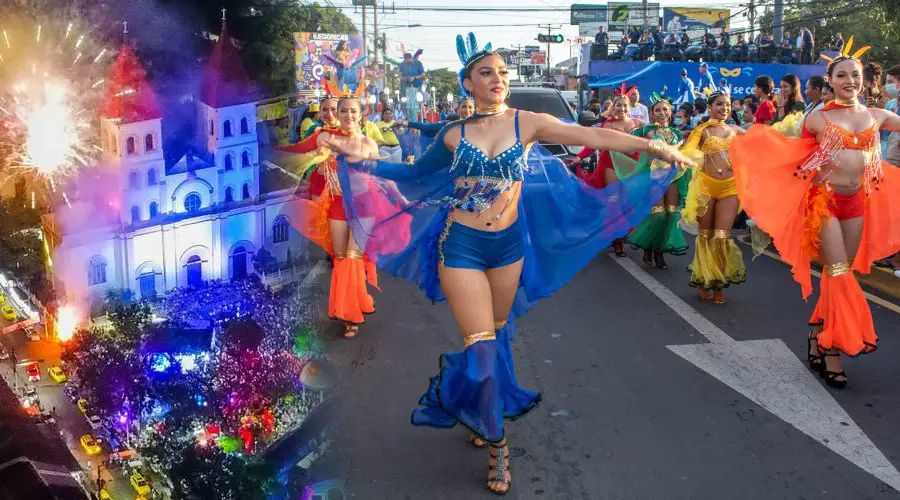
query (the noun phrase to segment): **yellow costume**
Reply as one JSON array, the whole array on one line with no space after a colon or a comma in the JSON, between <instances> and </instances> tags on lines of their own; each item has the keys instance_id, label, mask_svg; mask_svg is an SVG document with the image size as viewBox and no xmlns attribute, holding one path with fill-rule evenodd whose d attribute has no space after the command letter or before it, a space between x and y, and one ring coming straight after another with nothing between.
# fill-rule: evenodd
<instances>
[{"instance_id":1,"label":"yellow costume","mask_svg":"<svg viewBox=\"0 0 900 500\"><path fill-rule=\"evenodd\" d=\"M717 124L711 121L699 126L694 130L681 150L698 164L689 187L683 217L685 223L695 226L706 213L711 203L737 194L736 182L733 176L723 179L716 178L704 171L704 161L707 156L718 155L721 161L728 161L728 151L733 137L724 138L711 135L703 136L703 131ZM689 268L691 273L690 285L707 290L717 290L746 281L746 272L741 251L733 239L730 229L699 229L696 241L694 259Z\"/></svg>"}]
</instances>

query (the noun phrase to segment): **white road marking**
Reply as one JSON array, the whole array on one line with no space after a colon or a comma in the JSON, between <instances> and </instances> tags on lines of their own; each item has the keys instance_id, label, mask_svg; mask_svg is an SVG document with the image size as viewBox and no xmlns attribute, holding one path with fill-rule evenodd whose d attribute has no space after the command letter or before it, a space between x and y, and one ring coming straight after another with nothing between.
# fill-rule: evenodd
<instances>
[{"instance_id":1,"label":"white road marking","mask_svg":"<svg viewBox=\"0 0 900 500\"><path fill-rule=\"evenodd\" d=\"M317 281L318 277L324 273L326 268L328 264L326 260L319 260L313 267L302 281L301 283L301 287L305 288L311 285Z\"/></svg>"},{"instance_id":2,"label":"white road marking","mask_svg":"<svg viewBox=\"0 0 900 500\"><path fill-rule=\"evenodd\" d=\"M641 268L629 259L613 258L617 263L708 340L709 344L666 346L672 351L841 456L900 492L900 473L816 378L780 339L745 341L736 341Z\"/></svg>"}]
</instances>

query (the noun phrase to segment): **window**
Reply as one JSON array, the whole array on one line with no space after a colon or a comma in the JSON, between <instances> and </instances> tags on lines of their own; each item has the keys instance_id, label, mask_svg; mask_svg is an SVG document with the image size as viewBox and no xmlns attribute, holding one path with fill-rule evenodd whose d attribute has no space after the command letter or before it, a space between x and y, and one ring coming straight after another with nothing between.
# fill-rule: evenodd
<instances>
[{"instance_id":1,"label":"window","mask_svg":"<svg viewBox=\"0 0 900 500\"><path fill-rule=\"evenodd\" d=\"M284 216L278 216L275 220L273 226L273 242L278 243L288 241L288 222Z\"/></svg>"},{"instance_id":2,"label":"window","mask_svg":"<svg viewBox=\"0 0 900 500\"><path fill-rule=\"evenodd\" d=\"M149 218L153 218L158 216L158 204L155 202L151 202L149 206Z\"/></svg>"},{"instance_id":3,"label":"window","mask_svg":"<svg viewBox=\"0 0 900 500\"><path fill-rule=\"evenodd\" d=\"M247 278L247 259L248 253L243 246L238 246L233 250L230 258L231 262L231 268L232 272L231 277L232 280L241 280Z\"/></svg>"},{"instance_id":4,"label":"window","mask_svg":"<svg viewBox=\"0 0 900 500\"><path fill-rule=\"evenodd\" d=\"M249 122L247 118L246 117L241 119L240 124L240 133L243 134L248 134L250 133L249 128Z\"/></svg>"},{"instance_id":5,"label":"window","mask_svg":"<svg viewBox=\"0 0 900 500\"><path fill-rule=\"evenodd\" d=\"M127 154L131 155L136 154L136 142L134 137L128 137L126 141L126 148Z\"/></svg>"},{"instance_id":6,"label":"window","mask_svg":"<svg viewBox=\"0 0 900 500\"><path fill-rule=\"evenodd\" d=\"M249 167L250 165L250 155L248 151L244 151L243 153L242 151L241 161L242 167Z\"/></svg>"},{"instance_id":7,"label":"window","mask_svg":"<svg viewBox=\"0 0 900 500\"><path fill-rule=\"evenodd\" d=\"M147 174L147 182L148 186L158 185L157 184L157 177L156 170L154 169L150 169Z\"/></svg>"},{"instance_id":8,"label":"window","mask_svg":"<svg viewBox=\"0 0 900 500\"><path fill-rule=\"evenodd\" d=\"M214 136L215 135L214 122L211 118L209 121L209 134L210 136Z\"/></svg>"},{"instance_id":9,"label":"window","mask_svg":"<svg viewBox=\"0 0 900 500\"><path fill-rule=\"evenodd\" d=\"M155 299L157 295L156 290L156 275L151 271L142 273L138 278L139 286L142 299Z\"/></svg>"},{"instance_id":10,"label":"window","mask_svg":"<svg viewBox=\"0 0 900 500\"><path fill-rule=\"evenodd\" d=\"M139 182L138 173L134 171L132 171L129 175L129 188L134 189L140 188L139 187Z\"/></svg>"},{"instance_id":11,"label":"window","mask_svg":"<svg viewBox=\"0 0 900 500\"><path fill-rule=\"evenodd\" d=\"M227 187L225 193L225 203L229 203L234 201L234 197L233 188L231 187Z\"/></svg>"},{"instance_id":12,"label":"window","mask_svg":"<svg viewBox=\"0 0 900 500\"><path fill-rule=\"evenodd\" d=\"M250 185L245 183L242 188L242 198L245 200L250 198Z\"/></svg>"},{"instance_id":13,"label":"window","mask_svg":"<svg viewBox=\"0 0 900 500\"><path fill-rule=\"evenodd\" d=\"M131 221L132 223L141 221L140 220L140 208L137 206L133 206L131 209Z\"/></svg>"},{"instance_id":14,"label":"window","mask_svg":"<svg viewBox=\"0 0 900 500\"><path fill-rule=\"evenodd\" d=\"M224 126L223 136L227 138L233 136L232 129L232 124L230 120L226 120L224 123L223 128Z\"/></svg>"},{"instance_id":15,"label":"window","mask_svg":"<svg viewBox=\"0 0 900 500\"><path fill-rule=\"evenodd\" d=\"M88 284L91 286L106 283L107 279L105 270L106 264L102 257L98 256L94 256L89 260L88 267Z\"/></svg>"},{"instance_id":16,"label":"window","mask_svg":"<svg viewBox=\"0 0 900 500\"><path fill-rule=\"evenodd\" d=\"M233 169L233 156L230 154L226 154L225 157L224 168L225 170L229 170Z\"/></svg>"},{"instance_id":17,"label":"window","mask_svg":"<svg viewBox=\"0 0 900 500\"><path fill-rule=\"evenodd\" d=\"M154 146L154 139L152 134L147 134L145 137L145 152L147 152L154 151L155 147Z\"/></svg>"},{"instance_id":18,"label":"window","mask_svg":"<svg viewBox=\"0 0 900 500\"><path fill-rule=\"evenodd\" d=\"M199 256L195 255L189 257L185 266L186 269L187 283L189 287L196 288L202 286L202 262Z\"/></svg>"},{"instance_id":19,"label":"window","mask_svg":"<svg viewBox=\"0 0 900 500\"><path fill-rule=\"evenodd\" d=\"M195 192L192 192L187 195L184 200L184 207L187 212L195 212L200 209L202 204L202 200L199 194Z\"/></svg>"}]
</instances>

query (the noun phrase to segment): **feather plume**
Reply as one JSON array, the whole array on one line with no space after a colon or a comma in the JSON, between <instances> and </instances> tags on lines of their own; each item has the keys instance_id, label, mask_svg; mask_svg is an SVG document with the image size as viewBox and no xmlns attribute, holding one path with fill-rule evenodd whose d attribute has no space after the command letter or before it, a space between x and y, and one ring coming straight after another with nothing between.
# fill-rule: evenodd
<instances>
[{"instance_id":1,"label":"feather plume","mask_svg":"<svg viewBox=\"0 0 900 500\"><path fill-rule=\"evenodd\" d=\"M468 55L470 57L478 52L478 45L474 33L470 32L468 34L468 45L469 51Z\"/></svg>"},{"instance_id":2,"label":"feather plume","mask_svg":"<svg viewBox=\"0 0 900 500\"><path fill-rule=\"evenodd\" d=\"M492 44L493 43L489 42L488 43L484 48L485 51L491 51L492 49Z\"/></svg>"},{"instance_id":3,"label":"feather plume","mask_svg":"<svg viewBox=\"0 0 900 500\"><path fill-rule=\"evenodd\" d=\"M456 47L458 56L462 64L465 64L467 59L468 59L468 55L466 51L465 41L462 35L457 35L456 40Z\"/></svg>"},{"instance_id":4,"label":"feather plume","mask_svg":"<svg viewBox=\"0 0 900 500\"><path fill-rule=\"evenodd\" d=\"M413 58L414 60L418 60L419 56L423 53L423 49L420 48L414 53Z\"/></svg>"},{"instance_id":5,"label":"feather plume","mask_svg":"<svg viewBox=\"0 0 900 500\"><path fill-rule=\"evenodd\" d=\"M362 56L351 64L349 67L351 69L357 68L367 60L367 56Z\"/></svg>"},{"instance_id":6,"label":"feather plume","mask_svg":"<svg viewBox=\"0 0 900 500\"><path fill-rule=\"evenodd\" d=\"M854 42L854 37L851 35L848 40L842 52L842 56L846 56L851 53L850 52Z\"/></svg>"},{"instance_id":7,"label":"feather plume","mask_svg":"<svg viewBox=\"0 0 900 500\"><path fill-rule=\"evenodd\" d=\"M856 59L858 59L865 53L872 48L871 47L867 45L859 49L854 53L852 57Z\"/></svg>"}]
</instances>

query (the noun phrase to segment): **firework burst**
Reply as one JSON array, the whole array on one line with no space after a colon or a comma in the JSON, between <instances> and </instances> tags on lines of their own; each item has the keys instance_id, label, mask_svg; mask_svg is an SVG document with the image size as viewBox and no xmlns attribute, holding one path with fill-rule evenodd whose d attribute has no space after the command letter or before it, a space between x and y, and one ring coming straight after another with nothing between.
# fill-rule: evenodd
<instances>
[{"instance_id":1,"label":"firework burst","mask_svg":"<svg viewBox=\"0 0 900 500\"><path fill-rule=\"evenodd\" d=\"M33 190L44 191L40 198L47 198L62 179L94 161L99 153L96 127L103 89L102 78L109 62L108 51L94 42L87 27L76 20L48 19L44 15L40 22L24 17L6 19L5 26L0 25L0 182L38 176L44 189L31 183Z\"/></svg>"}]
</instances>

